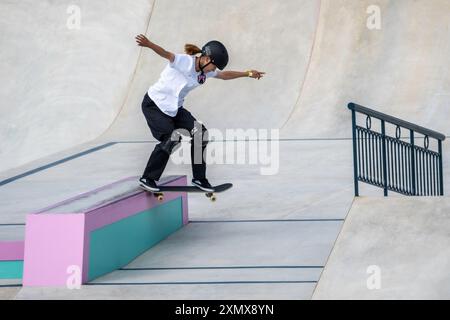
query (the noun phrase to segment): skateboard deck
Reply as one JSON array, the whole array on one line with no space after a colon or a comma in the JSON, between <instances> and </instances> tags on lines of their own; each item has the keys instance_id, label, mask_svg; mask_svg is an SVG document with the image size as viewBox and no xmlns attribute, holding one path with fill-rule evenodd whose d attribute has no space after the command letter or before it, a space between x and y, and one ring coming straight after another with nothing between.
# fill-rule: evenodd
<instances>
[{"instance_id":1,"label":"skateboard deck","mask_svg":"<svg viewBox=\"0 0 450 320\"><path fill-rule=\"evenodd\" d=\"M221 184L222 185L213 186L214 191L210 192L202 190L195 186L161 186L159 191L155 192L147 191L154 194L154 195L159 201L163 201L165 192L174 192L203 193L213 202L217 200L216 193L224 192L229 189L233 186L231 183Z\"/></svg>"}]
</instances>

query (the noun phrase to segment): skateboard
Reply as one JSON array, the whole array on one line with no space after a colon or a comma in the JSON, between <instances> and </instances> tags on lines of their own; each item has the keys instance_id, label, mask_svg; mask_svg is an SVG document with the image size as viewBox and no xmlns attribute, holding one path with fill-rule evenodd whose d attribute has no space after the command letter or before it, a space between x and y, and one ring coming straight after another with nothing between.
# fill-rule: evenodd
<instances>
[{"instance_id":1,"label":"skateboard","mask_svg":"<svg viewBox=\"0 0 450 320\"><path fill-rule=\"evenodd\" d=\"M213 187L215 191L211 192L205 191L195 186L159 186L160 190L156 192L146 191L151 193L160 201L164 201L164 192L176 192L201 193L205 193L206 197L210 199L213 203L217 200L216 193L224 192L229 189L233 186L230 182L225 184L223 184Z\"/></svg>"}]
</instances>

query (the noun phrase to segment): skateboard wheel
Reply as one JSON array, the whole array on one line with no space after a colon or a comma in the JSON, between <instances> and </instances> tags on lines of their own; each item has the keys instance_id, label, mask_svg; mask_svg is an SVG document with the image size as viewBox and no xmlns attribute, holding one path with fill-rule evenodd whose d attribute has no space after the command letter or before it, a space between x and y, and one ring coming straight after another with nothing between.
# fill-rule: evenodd
<instances>
[{"instance_id":1,"label":"skateboard wheel","mask_svg":"<svg viewBox=\"0 0 450 320\"><path fill-rule=\"evenodd\" d=\"M155 194L156 197L158 201L162 202L164 199L164 198L163 194Z\"/></svg>"},{"instance_id":2,"label":"skateboard wheel","mask_svg":"<svg viewBox=\"0 0 450 320\"><path fill-rule=\"evenodd\" d=\"M216 195L213 193L208 193L206 196L213 202L217 201L216 200Z\"/></svg>"}]
</instances>

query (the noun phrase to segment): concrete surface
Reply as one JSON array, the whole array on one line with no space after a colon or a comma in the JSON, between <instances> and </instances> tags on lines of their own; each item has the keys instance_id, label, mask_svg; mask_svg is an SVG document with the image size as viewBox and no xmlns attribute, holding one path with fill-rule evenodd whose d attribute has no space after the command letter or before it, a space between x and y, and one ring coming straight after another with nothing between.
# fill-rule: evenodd
<instances>
[{"instance_id":1,"label":"concrete surface","mask_svg":"<svg viewBox=\"0 0 450 320\"><path fill-rule=\"evenodd\" d=\"M107 129L118 113L128 92L129 84L132 80L140 52L132 45L123 45L132 39L135 33L146 29L148 25L152 1L138 0L124 6L122 1L90 1L84 0L75 2L81 10L81 29L68 29L73 14L71 8L73 1L34 1L28 0L19 2L6 0L0 2L0 45L3 49L0 55L0 96L2 103L0 109L0 137L0 160L3 170L24 164L30 161L94 139Z\"/></svg>"},{"instance_id":2,"label":"concrete surface","mask_svg":"<svg viewBox=\"0 0 450 320\"><path fill-rule=\"evenodd\" d=\"M291 138L350 137L351 120L345 107L351 101L449 135L450 131L448 124L448 105L450 105L450 76L442 67L450 64L450 2L446 0L420 0L416 1L404 0L359 1L345 0L321 0L321 10L312 57L305 83L298 102L289 118L283 126L282 136ZM381 29L370 30L367 26L368 18L374 14L366 12L375 4L381 11Z\"/></svg>"},{"instance_id":3,"label":"concrete surface","mask_svg":"<svg viewBox=\"0 0 450 320\"><path fill-rule=\"evenodd\" d=\"M341 224L352 206L353 190L350 114L345 105L352 101L448 134L449 76L442 67L449 64L449 3L445 0L381 0L376 3L381 9L381 30L370 30L366 28L367 8L375 3L369 0L235 1L220 1L207 5L201 0L181 1L139 0L125 5L120 1L97 2L81 1L81 30L67 30L67 9L72 1L0 2L1 45L0 62L0 97L5 103L0 108L0 159L2 167L0 182L0 234L4 224L23 223L26 214L128 176L140 175L155 144L140 110L142 97L166 63L149 51L135 47L134 34L145 33L157 43L172 51L181 52L186 41L200 45L212 38L220 39L228 46L231 58L229 69L242 70L253 68L268 72L261 81L242 79L226 82L214 79L188 97L186 107L209 128L280 129L279 170L275 175L261 175L262 164L216 164L208 167L208 176L213 183L233 182L233 189L220 195L214 205L200 195L189 197L190 217L195 222L207 221L176 235L180 242L172 246L163 266L176 269L166 274L144 271L118 272L107 279L120 284L86 286L81 290L23 289L17 297L23 299L58 297L62 299L132 298L181 299L192 297L226 299L309 299L316 283L272 283L268 280L317 279L317 274L304 274L302 270L290 269L282 279L278 269L224 269L213 278L211 269L189 271L198 284L170 284L136 285L136 278L151 281L186 281L177 268L211 262L217 254L213 247L203 246L202 261L195 256L179 261L172 260L182 252L177 246L209 242L209 220L233 221L235 241L249 239L251 247L261 241L274 245L261 252L264 257L276 253L271 263L278 267L287 262L312 261L319 256L323 259L331 252ZM295 220L335 220L332 227L302 236L290 231L282 245L276 235L257 227L253 233L246 228L262 219L295 226L306 225ZM259 257L250 251L234 250L234 256L226 255L222 264L204 264L208 268L244 265ZM450 190L450 147L448 139L444 145L445 190ZM164 174L190 174L190 164L178 165L172 160ZM250 281L257 279L267 283L237 284L200 284L201 280ZM360 184L361 195L380 196L383 191ZM299 241L310 248L305 251L292 253L285 250ZM19 41L23 33L30 34L31 41ZM232 142L221 145L219 141L210 144L227 148ZM196 240L194 230L205 237ZM223 236L227 234L221 227L217 232Z\"/></svg>"},{"instance_id":4,"label":"concrete surface","mask_svg":"<svg viewBox=\"0 0 450 320\"><path fill-rule=\"evenodd\" d=\"M276 2L267 0L263 5L257 0L242 1L225 6L225 2L206 6L201 2L140 0L124 5L122 1L84 1L76 2L80 9L81 26L79 30L68 29L67 23L72 15L66 12L74 2L68 1L43 1L38 4L32 1L24 1L19 5L12 1L3 1L0 5L2 33L0 45L10 50L2 50L0 64L2 88L0 94L2 101L1 137L0 154L3 171L50 154L93 140L106 131L105 139L152 139L140 110L140 103L149 86L156 81L166 62L148 49L141 50L135 43L134 36L139 33L145 33L157 43L174 52L182 52L185 42L193 42L200 46L213 38L219 38L228 46L231 57L229 69L245 70L251 68L265 70L273 75L261 82L241 80L226 83L216 80L208 81L209 90L200 90L192 95L187 105L199 119L207 120L211 127L230 128L278 128L287 116L299 93L299 86L308 63L318 15L319 2L314 0ZM285 51L298 58L291 68L285 69ZM278 112L262 123L259 117L272 111L275 106ZM241 114L237 118L223 117L230 113ZM197 20L209 28L198 28ZM26 33L28 41L22 41L21 33ZM279 87L279 79L283 79L284 85ZM277 37L276 45L269 40ZM266 50L266 55L254 54ZM8 112L13 105L16 112ZM302 29L301 33L290 31ZM229 25L236 29L230 32ZM230 96L229 91L237 92Z\"/></svg>"},{"instance_id":5,"label":"concrete surface","mask_svg":"<svg viewBox=\"0 0 450 320\"><path fill-rule=\"evenodd\" d=\"M209 222L193 222L134 261L123 270L117 271L91 282L91 286L85 286L80 290L89 296L89 292L95 292L105 299L116 299L116 291L123 287L148 287L147 292L141 292L139 299L146 298L159 299L160 289L152 289L156 286L170 286L176 291L179 286L192 286L191 292L174 292L171 296L181 299L215 299L220 296L229 299L249 297L249 288L254 287L258 288L254 296L263 299L309 299L313 285L317 282L329 252L329 243L335 239L343 221L253 221L245 222L211 221ZM40 291L43 299L54 299L70 297L72 293L66 289ZM32 288L24 288L18 296L21 300L33 297L36 290ZM284 292L271 291L284 283ZM207 295L210 290L216 291L212 297ZM313 237L320 232L323 237ZM211 285L213 289L202 289ZM136 292L131 295L136 297Z\"/></svg>"},{"instance_id":6,"label":"concrete surface","mask_svg":"<svg viewBox=\"0 0 450 320\"><path fill-rule=\"evenodd\" d=\"M0 224L0 241L20 241L24 239L25 233L25 221L22 222L24 223L16 224Z\"/></svg>"},{"instance_id":7,"label":"concrete surface","mask_svg":"<svg viewBox=\"0 0 450 320\"><path fill-rule=\"evenodd\" d=\"M449 220L450 216L450 198L359 198L354 202L313 296L314 299L450 299L450 232ZM376 275L372 269L368 270L369 266L377 266L380 277L380 287L373 290L373 276Z\"/></svg>"},{"instance_id":8,"label":"concrete surface","mask_svg":"<svg viewBox=\"0 0 450 320\"><path fill-rule=\"evenodd\" d=\"M13 279L12 280L6 279L0 279L0 300L13 300L21 289L22 280Z\"/></svg>"},{"instance_id":9,"label":"concrete surface","mask_svg":"<svg viewBox=\"0 0 450 320\"><path fill-rule=\"evenodd\" d=\"M223 300L264 300L309 299L316 284L290 283L274 283L269 285L265 284L254 284L250 285L246 284L241 285L237 284L218 284L192 285L188 284L168 285L131 285L109 286L86 286L79 290L75 290L44 288L30 288L22 289L16 296L17 299L27 300L30 299L52 299L56 297L67 300L77 300L81 299L86 300L110 299L119 300L140 300L144 299L161 300L171 299L178 300L187 300L194 299L208 300L212 299ZM295 291L295 298L291 295Z\"/></svg>"}]
</instances>

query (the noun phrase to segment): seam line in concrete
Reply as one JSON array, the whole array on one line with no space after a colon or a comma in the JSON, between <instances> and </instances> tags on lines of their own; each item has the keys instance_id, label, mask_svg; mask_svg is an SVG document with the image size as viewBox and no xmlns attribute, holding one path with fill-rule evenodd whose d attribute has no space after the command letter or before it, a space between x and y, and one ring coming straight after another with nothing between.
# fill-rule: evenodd
<instances>
[{"instance_id":1,"label":"seam line in concrete","mask_svg":"<svg viewBox=\"0 0 450 320\"><path fill-rule=\"evenodd\" d=\"M10 285L0 285L0 288L9 288L18 287L22 287L22 284L12 284Z\"/></svg>"},{"instance_id":2,"label":"seam line in concrete","mask_svg":"<svg viewBox=\"0 0 450 320\"><path fill-rule=\"evenodd\" d=\"M117 144L123 144L146 143L157 143L157 141L117 141L113 142L110 142L90 149L76 154L34 169L27 171L23 173L4 180L0 181L0 187L10 183L20 179L50 168L69 161L89 154L103 149ZM285 142L294 141L348 141L353 139L351 138L316 138L318 139L310 138L303 139L299 138L294 138L290 139L278 139L274 140L270 139L244 140L222 140L210 141L213 142L242 142L277 141ZM450 135L445 137L450 138Z\"/></svg>"},{"instance_id":3,"label":"seam line in concrete","mask_svg":"<svg viewBox=\"0 0 450 320\"><path fill-rule=\"evenodd\" d=\"M341 222L346 221L343 219L287 219L283 220L190 220L189 223L262 223L281 222Z\"/></svg>"},{"instance_id":4,"label":"seam line in concrete","mask_svg":"<svg viewBox=\"0 0 450 320\"><path fill-rule=\"evenodd\" d=\"M244 142L273 141L287 142L296 141L350 141L353 139L351 138L282 138L280 139L232 139L226 140L228 139L213 140L209 141L209 143L220 142ZM116 141L116 143L130 144L137 143L158 143L158 141L147 140L135 141L131 140L127 141L125 140L123 141Z\"/></svg>"},{"instance_id":5,"label":"seam line in concrete","mask_svg":"<svg viewBox=\"0 0 450 320\"><path fill-rule=\"evenodd\" d=\"M88 283L84 285L89 286L124 286L128 285L132 286L147 285L215 285L219 284L223 285L232 284L302 284L317 283L317 281L312 281L307 280L303 281L235 281L213 282L154 282L132 283Z\"/></svg>"},{"instance_id":6,"label":"seam line in concrete","mask_svg":"<svg viewBox=\"0 0 450 320\"><path fill-rule=\"evenodd\" d=\"M302 82L301 82L298 95L296 100L288 116L284 122L281 126L280 129L284 128L290 120L294 114L298 106L302 100L304 89L309 77L311 70L312 61L315 54L317 42L317 37L319 29L321 25L322 0L319 0L318 9L316 16L316 23L312 41L311 48L309 54L308 60L303 78Z\"/></svg>"},{"instance_id":7,"label":"seam line in concrete","mask_svg":"<svg viewBox=\"0 0 450 320\"><path fill-rule=\"evenodd\" d=\"M123 98L122 103L114 119L112 120L107 129L104 130L102 134L101 134L96 138L98 139L105 135L108 131L109 132L114 125L118 120L124 109L126 104L129 99L130 93L134 83L140 62L141 61L144 49L145 48L141 47L135 63L134 69L127 87L126 93ZM148 34L150 29L150 25L154 11L156 0L154 0L151 6L150 13L146 22L146 27L145 34Z\"/></svg>"},{"instance_id":8,"label":"seam line in concrete","mask_svg":"<svg viewBox=\"0 0 450 320\"><path fill-rule=\"evenodd\" d=\"M146 143L157 143L157 141L114 141L87 150L59 160L50 163L39 167L25 172L21 174L8 178L4 180L0 181L0 187L10 183L34 174L51 168L64 163L75 159L95 152L117 144L123 144ZM273 140L269 139L261 140L217 140L212 142L242 142L249 141L247 142L262 141L316 141L347 140L351 140L346 138L341 139L337 138L335 139L283 139Z\"/></svg>"},{"instance_id":9,"label":"seam line in concrete","mask_svg":"<svg viewBox=\"0 0 450 320\"><path fill-rule=\"evenodd\" d=\"M311 299L313 298L315 293L317 289L317 286L324 273L326 265L327 265L333 252L333 250L339 238L339 237L343 230L344 226L344 224L343 224L331 247L331 250L330 250L326 260L325 265L320 274L318 279L317 284L314 289L311 295ZM348 209L347 211L346 218L347 218L352 208L355 201L355 197L354 197L351 204Z\"/></svg>"},{"instance_id":10,"label":"seam line in concrete","mask_svg":"<svg viewBox=\"0 0 450 320\"><path fill-rule=\"evenodd\" d=\"M69 161L86 155L100 150L111 146L116 144L116 142L110 142L87 150L68 157L62 159L39 167L25 172L2 181L0 181L0 186L3 186L12 182L39 172L56 166Z\"/></svg>"},{"instance_id":11,"label":"seam line in concrete","mask_svg":"<svg viewBox=\"0 0 450 320\"><path fill-rule=\"evenodd\" d=\"M221 266L217 267L149 267L127 268L121 268L117 270L124 271L140 271L173 270L209 270L209 269L213 270L228 269L322 269L324 266L227 266Z\"/></svg>"}]
</instances>

